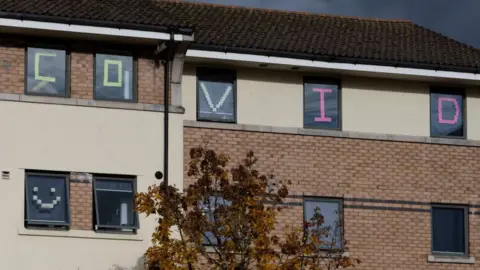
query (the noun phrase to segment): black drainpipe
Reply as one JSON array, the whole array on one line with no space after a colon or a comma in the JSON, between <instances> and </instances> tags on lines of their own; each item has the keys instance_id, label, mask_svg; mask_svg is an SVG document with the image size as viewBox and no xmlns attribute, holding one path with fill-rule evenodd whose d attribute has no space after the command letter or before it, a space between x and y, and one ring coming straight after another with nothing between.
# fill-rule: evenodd
<instances>
[{"instance_id":1,"label":"black drainpipe","mask_svg":"<svg viewBox=\"0 0 480 270\"><path fill-rule=\"evenodd\" d=\"M164 70L164 108L165 106L164 115L164 177L164 183L167 187L169 184L168 179L169 165L169 155L168 157L169 151L169 105L170 75L170 71L171 51L173 47L174 43L174 35L172 31L170 34L170 40L167 45L167 49Z\"/></svg>"}]
</instances>

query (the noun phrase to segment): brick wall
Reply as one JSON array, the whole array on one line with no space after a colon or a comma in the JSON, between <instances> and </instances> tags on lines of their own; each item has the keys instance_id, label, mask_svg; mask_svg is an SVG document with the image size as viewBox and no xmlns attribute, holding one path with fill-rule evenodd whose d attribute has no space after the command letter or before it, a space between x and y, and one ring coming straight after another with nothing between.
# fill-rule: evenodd
<instances>
[{"instance_id":1,"label":"brick wall","mask_svg":"<svg viewBox=\"0 0 480 270\"><path fill-rule=\"evenodd\" d=\"M0 87L2 93L23 94L24 92L24 79L25 53L24 49L11 46L5 47L0 46Z\"/></svg>"},{"instance_id":2,"label":"brick wall","mask_svg":"<svg viewBox=\"0 0 480 270\"><path fill-rule=\"evenodd\" d=\"M164 70L162 65L150 59L139 58L138 63L138 103L157 104L164 104L164 98L163 94L164 84ZM169 96L171 98L171 92Z\"/></svg>"},{"instance_id":3,"label":"brick wall","mask_svg":"<svg viewBox=\"0 0 480 270\"><path fill-rule=\"evenodd\" d=\"M302 195L344 198L344 221L345 237L349 244L351 255L364 261L357 269L477 269L479 265L428 263L426 258L430 253L430 203L443 203L469 204L471 212L477 212L480 190L478 175L480 171L480 148L414 143L294 135L195 128L184 128L185 172L188 165L188 153L190 148L201 145L204 140L209 140L210 147L218 151L228 153L232 158L232 162L239 161L249 149L254 150L259 160L259 168L263 173L273 170L278 180L291 180L290 193L299 197L288 199L293 205L279 217L279 229L283 228L286 224L302 224ZM469 255L480 256L480 242L479 215L470 213L469 218ZM186 186L193 181L185 175Z\"/></svg>"},{"instance_id":4,"label":"brick wall","mask_svg":"<svg viewBox=\"0 0 480 270\"><path fill-rule=\"evenodd\" d=\"M72 180L70 182L70 205L71 225L71 229L78 230L93 230L93 191L91 182L84 182Z\"/></svg>"},{"instance_id":5,"label":"brick wall","mask_svg":"<svg viewBox=\"0 0 480 270\"><path fill-rule=\"evenodd\" d=\"M25 82L25 45L20 41L14 40L10 43L4 42L0 42L0 93L24 94ZM164 104L163 92L164 86L164 71L162 63L156 63L151 59L147 57L139 57L137 64L137 102L147 104ZM93 100L94 86L94 57L95 47L89 52L80 52L73 50L70 53L70 72L69 76L70 84L70 97L72 98ZM99 44L98 48L102 48Z\"/></svg>"},{"instance_id":6,"label":"brick wall","mask_svg":"<svg viewBox=\"0 0 480 270\"><path fill-rule=\"evenodd\" d=\"M94 78L94 58L93 54L72 52L70 58L71 67L70 68L70 90L72 98L84 99L93 100Z\"/></svg>"}]
</instances>

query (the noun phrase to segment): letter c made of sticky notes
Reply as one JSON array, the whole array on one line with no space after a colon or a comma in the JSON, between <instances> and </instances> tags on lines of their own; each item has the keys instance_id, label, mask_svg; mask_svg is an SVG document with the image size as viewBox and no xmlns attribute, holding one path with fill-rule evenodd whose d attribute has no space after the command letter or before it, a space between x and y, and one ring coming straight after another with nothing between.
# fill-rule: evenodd
<instances>
[{"instance_id":1,"label":"letter c made of sticky notes","mask_svg":"<svg viewBox=\"0 0 480 270\"><path fill-rule=\"evenodd\" d=\"M122 85L122 61L118 60L114 60L106 59L104 61L104 76L103 85L109 87L121 87ZM116 82L111 82L109 79L109 71L108 66L111 65L115 65L117 66L118 78Z\"/></svg>"},{"instance_id":2,"label":"letter c made of sticky notes","mask_svg":"<svg viewBox=\"0 0 480 270\"><path fill-rule=\"evenodd\" d=\"M47 82L56 82L56 78L55 77L43 76L40 75L40 58L43 57L55 57L58 55L55 53L44 53L39 52L35 53L35 65L34 69L35 75L35 80Z\"/></svg>"}]
</instances>

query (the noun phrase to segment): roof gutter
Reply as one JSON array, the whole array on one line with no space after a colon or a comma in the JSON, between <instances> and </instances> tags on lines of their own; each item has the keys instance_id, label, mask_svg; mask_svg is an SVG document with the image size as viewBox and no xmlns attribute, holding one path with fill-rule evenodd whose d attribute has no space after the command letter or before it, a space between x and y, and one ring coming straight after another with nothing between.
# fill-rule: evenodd
<instances>
[{"instance_id":1,"label":"roof gutter","mask_svg":"<svg viewBox=\"0 0 480 270\"><path fill-rule=\"evenodd\" d=\"M193 38L193 30L185 28L176 28L160 26L151 26L101 21L77 19L22 14L16 13L4 13L0 12L0 28L4 27L19 30L40 30L64 33L108 36L113 37L126 37L150 40L170 40L170 33L174 33L174 41L191 41Z\"/></svg>"},{"instance_id":2,"label":"roof gutter","mask_svg":"<svg viewBox=\"0 0 480 270\"><path fill-rule=\"evenodd\" d=\"M286 52L259 49L243 48L226 46L216 45L192 44L189 48L195 50L210 51L255 55L273 57L289 58L316 61L343 63L357 64L374 65L393 67L397 67L432 70L471 73L475 74L480 73L480 67L458 67L454 66L438 65L409 62L400 62L384 60L364 59L358 58L338 57L314 54Z\"/></svg>"},{"instance_id":3,"label":"roof gutter","mask_svg":"<svg viewBox=\"0 0 480 270\"><path fill-rule=\"evenodd\" d=\"M393 66L389 66L383 63L375 64L372 63L364 64L360 61L346 62L340 62L338 58L334 59L330 58L323 60L314 59L317 57L303 58L296 54L292 54L279 57L275 53L255 54L244 51L241 53L235 52L239 50L227 50L223 47L222 50L200 50L199 46L195 46L188 50L186 56L190 58L217 59L215 60L245 62L303 68L315 68L340 72L348 72L369 73L376 76L382 74L388 76L394 76L392 75L411 77L437 79L466 80L480 83L480 75L472 70L470 72L448 71L436 69L402 67L399 65Z\"/></svg>"}]
</instances>

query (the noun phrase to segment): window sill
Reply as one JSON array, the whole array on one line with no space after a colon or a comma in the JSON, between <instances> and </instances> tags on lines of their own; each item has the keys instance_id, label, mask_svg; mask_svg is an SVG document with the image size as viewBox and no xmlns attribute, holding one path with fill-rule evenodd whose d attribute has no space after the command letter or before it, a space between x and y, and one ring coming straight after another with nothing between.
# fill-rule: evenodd
<instances>
[{"instance_id":1,"label":"window sill","mask_svg":"<svg viewBox=\"0 0 480 270\"><path fill-rule=\"evenodd\" d=\"M0 101L11 101L33 103L60 105L73 106L90 107L112 109L135 110L141 111L164 112L166 107L162 104L147 104L131 102L119 101L114 102L112 101L79 99L64 97L37 95L22 95L16 94L0 93ZM170 113L174 113L183 114L185 110L182 106L170 105L169 110Z\"/></svg>"},{"instance_id":2,"label":"window sill","mask_svg":"<svg viewBox=\"0 0 480 270\"><path fill-rule=\"evenodd\" d=\"M208 253L216 253L215 248L216 247L210 246L205 246L205 251Z\"/></svg>"},{"instance_id":3,"label":"window sill","mask_svg":"<svg viewBox=\"0 0 480 270\"><path fill-rule=\"evenodd\" d=\"M215 247L213 246L204 246L205 248L205 250L207 253L216 254ZM232 252L233 254L235 253L233 252Z\"/></svg>"},{"instance_id":4,"label":"window sill","mask_svg":"<svg viewBox=\"0 0 480 270\"><path fill-rule=\"evenodd\" d=\"M472 256L468 257L450 256L432 255L428 255L428 262L435 263L448 263L467 264L475 264L475 257Z\"/></svg>"},{"instance_id":5,"label":"window sill","mask_svg":"<svg viewBox=\"0 0 480 270\"><path fill-rule=\"evenodd\" d=\"M75 230L61 231L63 230L31 229L27 229L23 227L18 228L18 235L27 236L37 236L54 237L77 238L89 239L110 240L138 241L144 241L139 235L135 234L124 234L106 233L102 233L91 231Z\"/></svg>"},{"instance_id":6,"label":"window sill","mask_svg":"<svg viewBox=\"0 0 480 270\"><path fill-rule=\"evenodd\" d=\"M265 125L241 124L230 123L214 122L188 120L184 120L184 127L193 127L213 129L220 129L244 131L283 134L303 135L312 136L346 138L385 141L406 142L432 144L461 146L480 147L480 140L449 138L440 138L423 136L411 135L381 134L366 132L345 131L322 129L314 129L294 127L271 126Z\"/></svg>"}]
</instances>

